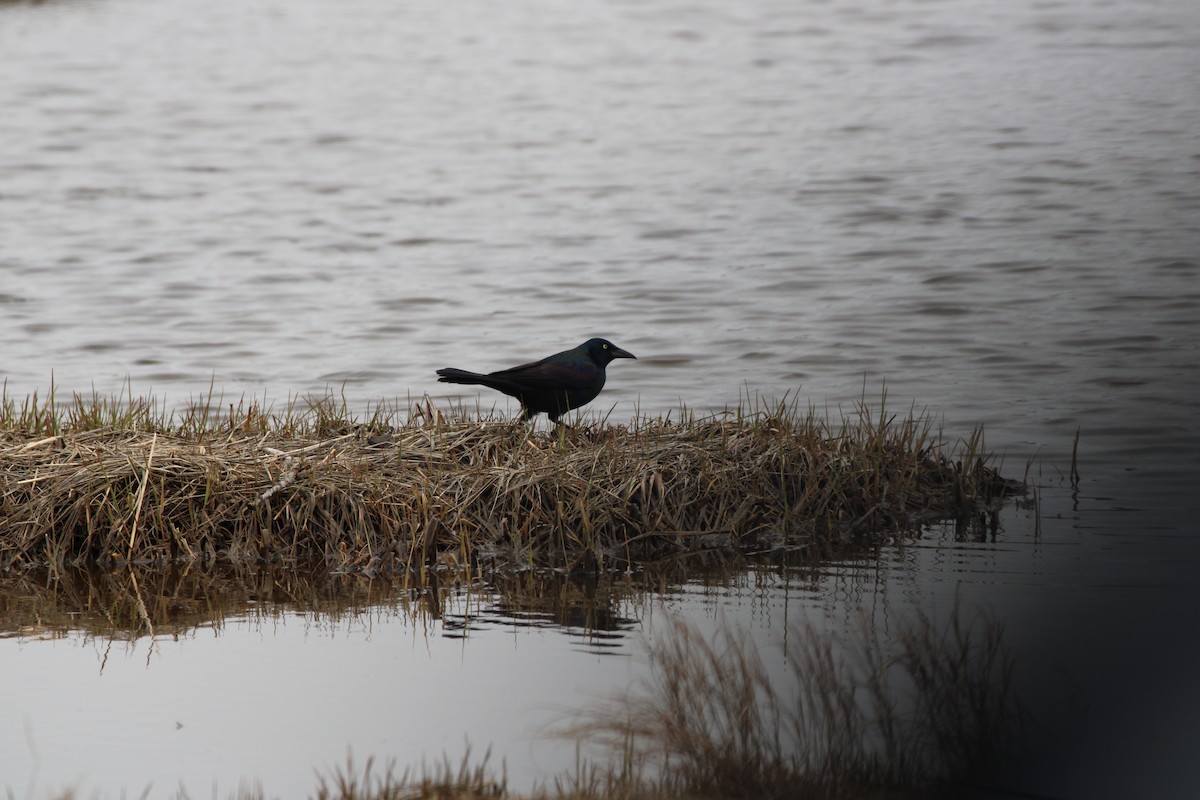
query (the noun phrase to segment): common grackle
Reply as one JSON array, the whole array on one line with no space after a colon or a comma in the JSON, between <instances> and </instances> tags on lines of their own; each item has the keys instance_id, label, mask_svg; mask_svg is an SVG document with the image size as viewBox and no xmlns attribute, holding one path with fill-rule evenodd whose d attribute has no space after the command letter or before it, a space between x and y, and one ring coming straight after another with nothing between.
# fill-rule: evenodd
<instances>
[{"instance_id":1,"label":"common grackle","mask_svg":"<svg viewBox=\"0 0 1200 800\"><path fill-rule=\"evenodd\" d=\"M440 382L486 386L518 399L522 406L524 419L529 420L543 411L551 421L557 423L563 414L590 402L599 394L605 383L605 368L614 358L637 358L630 353L601 338L592 338L575 348L555 354L541 360L486 374L481 374L453 368L444 368L437 371Z\"/></svg>"}]
</instances>

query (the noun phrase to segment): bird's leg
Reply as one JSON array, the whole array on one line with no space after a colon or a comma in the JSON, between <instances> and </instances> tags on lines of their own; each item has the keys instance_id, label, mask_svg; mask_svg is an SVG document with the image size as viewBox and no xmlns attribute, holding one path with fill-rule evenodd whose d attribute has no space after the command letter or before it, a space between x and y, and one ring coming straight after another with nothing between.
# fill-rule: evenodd
<instances>
[{"instance_id":1,"label":"bird's leg","mask_svg":"<svg viewBox=\"0 0 1200 800\"><path fill-rule=\"evenodd\" d=\"M569 440L573 438L574 431L572 427L559 419L556 419L550 433L554 437L557 442L558 447L565 448Z\"/></svg>"}]
</instances>

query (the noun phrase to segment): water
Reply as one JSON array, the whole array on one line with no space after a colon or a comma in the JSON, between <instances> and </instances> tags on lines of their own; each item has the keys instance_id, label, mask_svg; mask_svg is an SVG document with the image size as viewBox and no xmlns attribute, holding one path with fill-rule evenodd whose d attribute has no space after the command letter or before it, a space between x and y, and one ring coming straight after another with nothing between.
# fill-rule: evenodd
<instances>
[{"instance_id":1,"label":"water","mask_svg":"<svg viewBox=\"0 0 1200 800\"><path fill-rule=\"evenodd\" d=\"M12 700L6 722L4 766L16 789L58 790L70 784L139 793L148 786L156 797L184 786L192 793L231 794L241 782L261 781L269 796L307 796L316 787L315 771L326 774L343 765L351 748L360 765L370 753L411 759L412 766L463 751L468 733L480 758L489 741L499 743L495 764L511 753L521 781L533 780L535 744L566 717L566 698L608 688L614 691L630 681L629 659L606 654L600 636L593 638L576 629L501 622L485 596L454 593L438 605L445 618L435 621L416 603L381 593L372 604L337 608L325 602L306 612L254 602L248 610L130 642L79 634L20 644L16 659L22 674L53 675ZM570 760L564 748L546 741L537 756Z\"/></svg>"},{"instance_id":2,"label":"water","mask_svg":"<svg viewBox=\"0 0 1200 800\"><path fill-rule=\"evenodd\" d=\"M1010 475L1030 474L1042 487L1042 513L1011 507L995 542L963 542L937 531L868 563L836 567L814 592L770 596L793 615L944 606L956 590L1000 613L1032 674L1027 691L1064 720L1063 744L1013 784L1056 796L1192 795L1200 779L1181 743L1196 742L1198 632L1190 617L1200 413L1200 9L1192 2L954 2L556 3L212 2L200 9L146 0L0 4L0 370L9 391L119 391L124 383L177 405L215 385L230 399L342 391L354 407L448 393L432 376L443 365L494 370L604 335L640 356L614 365L596 409L614 417L734 404L747 393L793 395L836 413L863 395L941 414L950 441L983 422ZM7 785L25 787L31 774L22 716L38 735L40 777L75 776L89 742L50 722L51 709L116 719L148 682L196 704L187 674L209 657L244 666L302 645L305 655L259 675L286 696L328 684L352 631L291 639L297 621L266 632L232 626L146 660L144 642L65 702L28 703L5 717L1 768ZM595 688L629 682L628 659L576 653L561 635L542 632L454 640L462 670L483 670L501 649L514 659L498 676L580 674ZM247 761L211 755L213 779L263 778L268 792L311 789L310 763L338 761L344 749L410 754L393 741L333 733L304 752L292 730L338 729L329 713L276 730L298 756L275 764L255 744ZM5 640L0 662L21 686L95 671L95 653L70 637L65 641ZM354 659L427 658L434 676L450 674L439 644L407 647L415 632L403 620L379 624ZM448 711L445 730L426 743L431 758L466 728L477 745L529 735L526 725L457 724L466 711ZM145 763L112 758L81 777L113 792L142 785ZM365 700L336 707L359 730L393 718ZM1074 492L1065 478L1077 429L1083 481ZM512 691L508 723L523 722L530 691ZM510 754L510 773L526 777L549 765ZM480 672L427 691L452 697ZM677 608L723 608L737 592ZM482 407L516 411L503 397L483 394Z\"/></svg>"}]
</instances>

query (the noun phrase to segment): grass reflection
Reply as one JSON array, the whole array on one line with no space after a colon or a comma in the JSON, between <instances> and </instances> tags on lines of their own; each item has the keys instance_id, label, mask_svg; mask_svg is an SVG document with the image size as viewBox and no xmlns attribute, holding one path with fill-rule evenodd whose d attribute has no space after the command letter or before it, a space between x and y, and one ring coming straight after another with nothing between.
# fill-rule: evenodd
<instances>
[{"instance_id":1,"label":"grass reflection","mask_svg":"<svg viewBox=\"0 0 1200 800\"><path fill-rule=\"evenodd\" d=\"M201 628L220 630L229 617L269 620L287 614L314 612L333 619L383 604L414 615L422 613L423 594L355 576L331 574L326 570L241 569L229 566L208 569L174 568L131 568L109 571L95 569L31 570L0 576L0 637L59 638L79 634L100 639L132 641L145 637L184 637Z\"/></svg>"},{"instance_id":2,"label":"grass reflection","mask_svg":"<svg viewBox=\"0 0 1200 800\"><path fill-rule=\"evenodd\" d=\"M266 623L300 615L334 627L367 614L397 614L419 630L438 630L442 635L467 636L477 626L497 624L555 630L596 639L624 635L635 626L647 593L667 591L698 575L683 568L644 570L638 573L569 574L551 569L441 570L387 578L356 573L331 573L323 562L305 568L226 565L202 568L192 566L53 569L43 568L0 574L0 638L52 639L79 636L100 640L132 642L145 638L168 637L185 638L202 629L219 633L229 621ZM705 580L725 584L737 580L746 563L741 560L707 572Z\"/></svg>"}]
</instances>

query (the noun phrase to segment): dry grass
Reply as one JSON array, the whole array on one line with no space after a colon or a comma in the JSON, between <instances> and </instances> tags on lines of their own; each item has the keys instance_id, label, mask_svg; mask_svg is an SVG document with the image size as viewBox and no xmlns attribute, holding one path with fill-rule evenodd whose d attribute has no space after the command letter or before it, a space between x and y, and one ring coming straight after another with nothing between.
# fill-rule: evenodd
<instances>
[{"instance_id":1,"label":"dry grass","mask_svg":"<svg viewBox=\"0 0 1200 800\"><path fill-rule=\"evenodd\" d=\"M348 756L345 768L318 775L318 786L312 800L440 800L489 800L508 796L504 772L495 777L489 766L490 752L486 752L479 761L473 760L469 748L457 766L446 758L437 764L398 770L393 762L386 765L381 772L376 769L373 759L368 758L360 770L356 767L352 758Z\"/></svg>"},{"instance_id":2,"label":"dry grass","mask_svg":"<svg viewBox=\"0 0 1200 800\"><path fill-rule=\"evenodd\" d=\"M575 737L604 744L617 758L606 770L591 770L556 786L554 795L587 798L609 797L617 786L629 797L804 798L954 796L982 779L1014 749L1023 719L1012 693L1013 660L1002 644L1002 626L982 616L969 623L958 605L948 621L919 618L903 625L893 640L886 643L866 620L856 636L829 635L804 624L789 632L790 648L783 653L791 679L784 685L771 677L759 650L744 632L725 626L714 640L682 621L674 621L672 635L651 652L652 672L647 684L609 706L591 712L569 732Z\"/></svg>"},{"instance_id":3,"label":"dry grass","mask_svg":"<svg viewBox=\"0 0 1200 800\"><path fill-rule=\"evenodd\" d=\"M859 408L836 424L790 405L747 407L704 417L637 419L625 426L583 421L542 434L522 425L437 410L427 401L404 413L379 409L360 422L334 397L289 405L278 414L254 401L225 405L210 396L177 415L162 413L152 399L79 397L60 403L48 398L0 399L0 570L88 565L196 563L321 563L330 569L382 574L490 559L506 563L553 564L590 571L672 557L680 553L813 548L854 533L912 528L930 520L994 512L997 500L1014 487L989 466L978 431L947 455L929 417Z\"/></svg>"}]
</instances>

